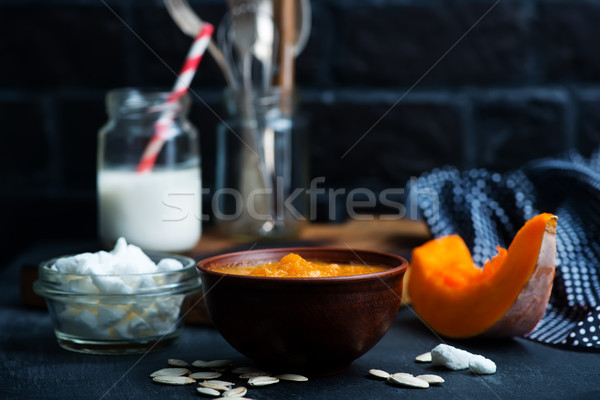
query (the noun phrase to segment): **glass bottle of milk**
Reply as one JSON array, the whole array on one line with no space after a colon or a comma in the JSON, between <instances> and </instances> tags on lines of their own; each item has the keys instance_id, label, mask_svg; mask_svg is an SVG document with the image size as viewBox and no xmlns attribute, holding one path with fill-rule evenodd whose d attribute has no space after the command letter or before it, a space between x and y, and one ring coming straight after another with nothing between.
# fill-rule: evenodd
<instances>
[{"instance_id":1,"label":"glass bottle of milk","mask_svg":"<svg viewBox=\"0 0 600 400\"><path fill-rule=\"evenodd\" d=\"M180 252L192 249L201 237L201 177L198 133L186 118L190 104L189 96L185 96L175 103L166 103L169 93L145 92L132 88L111 90L106 98L109 121L99 130L98 143L97 185L99 212L99 236L107 246L112 246L121 235L129 242L147 250ZM137 171L142 156L148 144L155 134L157 121L167 115L171 121L167 138L160 149L152 168L143 172Z\"/></svg>"}]
</instances>

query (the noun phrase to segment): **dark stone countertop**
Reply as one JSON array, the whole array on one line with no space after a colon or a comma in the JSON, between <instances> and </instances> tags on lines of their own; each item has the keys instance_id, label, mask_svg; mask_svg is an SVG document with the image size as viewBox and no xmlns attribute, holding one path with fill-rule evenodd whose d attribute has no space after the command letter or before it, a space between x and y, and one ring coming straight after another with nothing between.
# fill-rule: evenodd
<instances>
[{"instance_id":1,"label":"dark stone countertop","mask_svg":"<svg viewBox=\"0 0 600 400\"><path fill-rule=\"evenodd\" d=\"M396 321L382 340L366 354L354 362L349 370L339 375L312 378L307 382L282 382L273 386L250 388L247 397L255 399L379 399L390 398L423 399L443 398L472 399L600 399L600 355L561 349L540 344L522 338L483 341L471 340L459 341L443 340L448 343L486 356L496 362L498 370L494 375L476 376L468 371L450 371L416 363L413 357L431 349L443 341L423 325L409 307L400 310ZM53 333L50 318L46 311L23 307L19 300L18 275L20 266L29 255L24 255L0 271L0 377L0 399L120 399L135 400L199 398L194 385L177 387L154 384L149 376L152 371L166 367L168 357L189 360L231 359L239 366L254 364L228 345L213 327L185 325L180 341L172 347L143 355L101 356L74 353L59 348ZM434 373L441 375L447 381L442 385L424 390L397 387L369 377L368 372L373 367L391 372ZM234 375L224 375L223 379L246 384ZM66 253L51 245L50 250L58 254Z\"/></svg>"},{"instance_id":2,"label":"dark stone countertop","mask_svg":"<svg viewBox=\"0 0 600 400\"><path fill-rule=\"evenodd\" d=\"M432 348L441 342L418 321L410 309L404 308L387 334L372 350L354 362L347 372L333 376L313 377L307 382L281 382L273 386L250 388L247 397L255 399L357 399L403 398L410 399L455 398L460 399L600 399L600 358L598 354L574 352L553 348L522 339L487 342L449 342L471 351L483 354L496 362L498 369L496 375L476 376L467 371L449 371L414 362L415 356ZM7 307L0 311L1 330L0 337L0 364L3 377L0 384L0 398L11 399L176 399L197 398L194 385L177 387L159 385L152 382L148 375L153 371L167 366L167 358L179 358L191 361L198 359L233 359L238 366L254 364L229 346L212 327L186 326L176 346L142 355L112 356L99 356L73 353L59 348L54 337L49 316L44 311L31 311L16 307ZM369 368L379 368L390 372L433 373L441 375L446 381L443 385L424 390L396 387L368 377ZM232 374L221 378L241 384L245 383Z\"/></svg>"}]
</instances>

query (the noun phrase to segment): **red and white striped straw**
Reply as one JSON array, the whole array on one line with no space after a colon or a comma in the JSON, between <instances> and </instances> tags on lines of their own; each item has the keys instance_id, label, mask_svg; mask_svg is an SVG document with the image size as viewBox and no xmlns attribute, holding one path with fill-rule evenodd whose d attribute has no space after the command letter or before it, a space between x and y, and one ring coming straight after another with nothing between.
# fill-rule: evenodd
<instances>
[{"instance_id":1,"label":"red and white striped straw","mask_svg":"<svg viewBox=\"0 0 600 400\"><path fill-rule=\"evenodd\" d=\"M155 163L157 157L165 142L171 138L171 134L170 129L175 113L172 106L188 91L190 84L197 70L198 65L208 45L214 30L214 26L208 23L204 23L199 33L196 37L187 55L185 62L173 88L169 96L166 101L166 110L162 112L155 124L155 133L146 147L136 170L137 172L142 173L151 171Z\"/></svg>"}]
</instances>

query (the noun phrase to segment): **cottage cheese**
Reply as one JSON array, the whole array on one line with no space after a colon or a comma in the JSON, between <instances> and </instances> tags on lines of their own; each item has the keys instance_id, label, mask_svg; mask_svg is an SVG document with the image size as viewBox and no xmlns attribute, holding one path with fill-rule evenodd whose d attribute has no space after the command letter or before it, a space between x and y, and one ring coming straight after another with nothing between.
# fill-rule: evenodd
<instances>
[{"instance_id":1,"label":"cottage cheese","mask_svg":"<svg viewBox=\"0 0 600 400\"><path fill-rule=\"evenodd\" d=\"M127 243L124 238L119 238L113 250L109 252L85 253L69 257L60 258L48 268L61 273L59 277L60 288L68 292L86 294L77 298L76 301L60 303L56 311L60 325L59 330L66 334L91 337L99 339L138 339L148 337L165 335L175 330L183 295L139 296L135 298L129 295L144 292L150 292L168 283L167 278L161 273L180 270L183 266L180 261L170 258L164 258L156 264L138 247Z\"/></svg>"},{"instance_id":2,"label":"cottage cheese","mask_svg":"<svg viewBox=\"0 0 600 400\"><path fill-rule=\"evenodd\" d=\"M444 344L440 344L431 351L432 360L432 364L444 366L452 370L460 370L469 368L473 373L480 374L492 374L496 372L496 366L494 362L480 355L473 354L469 352Z\"/></svg>"}]
</instances>

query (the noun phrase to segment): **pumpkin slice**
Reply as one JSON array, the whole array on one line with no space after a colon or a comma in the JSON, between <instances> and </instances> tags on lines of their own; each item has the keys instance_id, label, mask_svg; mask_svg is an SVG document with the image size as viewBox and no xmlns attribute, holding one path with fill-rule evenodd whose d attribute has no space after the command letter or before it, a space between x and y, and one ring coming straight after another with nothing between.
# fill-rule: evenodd
<instances>
[{"instance_id":1,"label":"pumpkin slice","mask_svg":"<svg viewBox=\"0 0 600 400\"><path fill-rule=\"evenodd\" d=\"M530 332L543 316L549 300L555 269L556 247L555 239L557 216L545 213L530 219L517 233L508 249L498 248L498 254L481 268L474 264L469 250L460 236L452 235L432 240L413 250L408 290L414 310L424 322L436 332L447 337L464 338L480 335L499 336L518 336Z\"/></svg>"}]
</instances>

